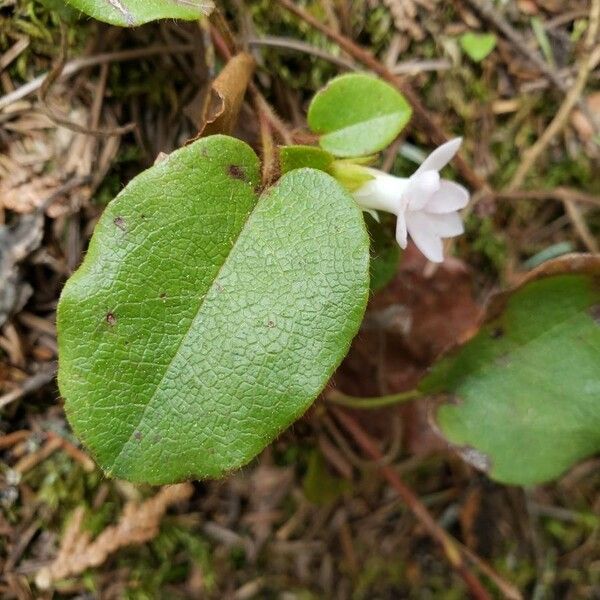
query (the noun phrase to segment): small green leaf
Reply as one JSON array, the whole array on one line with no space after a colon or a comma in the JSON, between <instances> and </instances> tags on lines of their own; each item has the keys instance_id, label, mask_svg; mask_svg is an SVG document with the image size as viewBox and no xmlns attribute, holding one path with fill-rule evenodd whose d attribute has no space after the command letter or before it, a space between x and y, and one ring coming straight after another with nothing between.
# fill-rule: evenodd
<instances>
[{"instance_id":1,"label":"small green leaf","mask_svg":"<svg viewBox=\"0 0 600 600\"><path fill-rule=\"evenodd\" d=\"M188 478L217 477L246 463L309 407L342 359L360 325L368 294L368 238L361 212L351 197L328 174L312 169L293 170L257 198L255 191L260 183L259 160L244 142L223 136L211 136L186 146L134 179L106 209L97 226L83 264L65 286L58 309L59 353L59 384L71 425L108 474L136 482L167 483Z\"/></svg>"},{"instance_id":2,"label":"small green leaf","mask_svg":"<svg viewBox=\"0 0 600 600\"><path fill-rule=\"evenodd\" d=\"M480 62L488 56L496 47L497 39L494 33L483 33L467 32L461 36L459 42L464 52L475 62Z\"/></svg>"},{"instance_id":3,"label":"small green leaf","mask_svg":"<svg viewBox=\"0 0 600 600\"><path fill-rule=\"evenodd\" d=\"M284 146L280 148L281 170L284 174L295 169L309 167L327 172L335 157L328 152L314 146L296 145L291 146Z\"/></svg>"},{"instance_id":4,"label":"small green leaf","mask_svg":"<svg viewBox=\"0 0 600 600\"><path fill-rule=\"evenodd\" d=\"M314 96L308 111L308 123L312 131L321 135L320 144L322 148L338 157L354 157L377 153L389 145L409 121L412 110L405 98L392 86L374 77L363 74L349 74L336 77Z\"/></svg>"},{"instance_id":5,"label":"small green leaf","mask_svg":"<svg viewBox=\"0 0 600 600\"><path fill-rule=\"evenodd\" d=\"M440 430L468 461L485 470L495 479L505 483L526 485L547 481L558 476L575 462L600 450L600 259L589 255L570 255L544 264L515 290L499 298L492 306L486 323L475 337L436 365L420 387L426 393L449 393L452 401L438 408L436 418Z\"/></svg>"},{"instance_id":6,"label":"small green leaf","mask_svg":"<svg viewBox=\"0 0 600 600\"><path fill-rule=\"evenodd\" d=\"M73 7L98 20L117 25L128 27L140 25L158 19L173 19L194 20L210 14L214 8L214 0L67 0Z\"/></svg>"}]
</instances>

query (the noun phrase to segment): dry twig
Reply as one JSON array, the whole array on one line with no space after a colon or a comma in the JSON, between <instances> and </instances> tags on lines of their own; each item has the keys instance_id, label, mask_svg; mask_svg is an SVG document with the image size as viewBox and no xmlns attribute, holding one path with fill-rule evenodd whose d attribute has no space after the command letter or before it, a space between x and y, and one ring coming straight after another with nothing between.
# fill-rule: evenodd
<instances>
[{"instance_id":1,"label":"dry twig","mask_svg":"<svg viewBox=\"0 0 600 600\"><path fill-rule=\"evenodd\" d=\"M580 208L571 200L565 199L563 202L566 212L576 232L588 250L593 253L597 253L600 252L600 248L596 239L590 231L580 211Z\"/></svg>"},{"instance_id":2,"label":"dry twig","mask_svg":"<svg viewBox=\"0 0 600 600\"><path fill-rule=\"evenodd\" d=\"M39 371L22 382L20 384L17 388L1 396L0 397L0 409L30 393L38 390L45 385L49 383L54 379L56 372L56 363L51 362Z\"/></svg>"},{"instance_id":3,"label":"dry twig","mask_svg":"<svg viewBox=\"0 0 600 600\"><path fill-rule=\"evenodd\" d=\"M273 36L263 36L246 39L248 46L271 47L290 50L312 55L327 61L343 69L352 71L357 69L356 65L343 57L336 56L322 49L305 42L288 38Z\"/></svg>"},{"instance_id":4,"label":"dry twig","mask_svg":"<svg viewBox=\"0 0 600 600\"><path fill-rule=\"evenodd\" d=\"M568 119L584 88L590 73L600 61L600 45L594 45L600 24L600 0L593 0L590 12L590 20L585 45L586 51L581 63L577 79L568 93L557 113L542 135L531 148L526 151L508 187L509 190L514 190L522 185L529 171L556 135L560 133L568 123Z\"/></svg>"},{"instance_id":5,"label":"dry twig","mask_svg":"<svg viewBox=\"0 0 600 600\"><path fill-rule=\"evenodd\" d=\"M433 517L425 506L409 487L403 482L396 471L389 465L381 464L382 454L375 443L349 413L337 408L330 408L336 418L348 432L365 453L377 462L377 468L410 509L431 536L440 544L449 563L463 579L473 597L479 600L490 600L491 596L474 574L470 571L463 558L460 547L452 537L436 523Z\"/></svg>"},{"instance_id":6,"label":"dry twig","mask_svg":"<svg viewBox=\"0 0 600 600\"><path fill-rule=\"evenodd\" d=\"M33 453L27 455L17 462L13 469L16 473L24 474L48 458L63 445L59 437L48 439L42 446L40 449Z\"/></svg>"},{"instance_id":7,"label":"dry twig","mask_svg":"<svg viewBox=\"0 0 600 600\"><path fill-rule=\"evenodd\" d=\"M0 450L6 449L11 447L29 438L32 434L32 432L28 430L18 430L2 436L0 439Z\"/></svg>"},{"instance_id":8,"label":"dry twig","mask_svg":"<svg viewBox=\"0 0 600 600\"><path fill-rule=\"evenodd\" d=\"M519 189L511 190L503 190L492 193L495 199L506 200L537 200L544 201L550 199L562 202L570 201L593 206L600 207L600 196L583 192L579 190L565 187L558 187L547 190L523 190Z\"/></svg>"},{"instance_id":9,"label":"dry twig","mask_svg":"<svg viewBox=\"0 0 600 600\"><path fill-rule=\"evenodd\" d=\"M197 51L197 47L191 44L153 46L142 48L137 48L101 54L75 59L66 63L63 68L58 79L63 80L86 68L116 62L121 62L146 58L163 54L190 53ZM0 97L0 110L5 108L19 101L40 89L49 74L44 73L6 95Z\"/></svg>"},{"instance_id":10,"label":"dry twig","mask_svg":"<svg viewBox=\"0 0 600 600\"><path fill-rule=\"evenodd\" d=\"M43 81L39 89L38 94L43 113L57 125L64 127L78 133L97 136L109 136L122 135L131 131L135 126L134 122L123 126L111 129L103 129L88 127L84 127L77 123L59 114L48 102L48 95L50 90L53 85L59 78L67 62L68 42L67 29L65 24L61 20L60 24L61 38L60 52L56 63Z\"/></svg>"}]
</instances>

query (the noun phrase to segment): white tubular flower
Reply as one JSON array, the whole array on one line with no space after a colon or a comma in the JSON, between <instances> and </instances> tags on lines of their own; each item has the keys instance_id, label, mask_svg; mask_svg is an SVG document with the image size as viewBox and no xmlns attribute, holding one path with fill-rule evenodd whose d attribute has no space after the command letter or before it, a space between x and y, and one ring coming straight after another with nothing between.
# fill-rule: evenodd
<instances>
[{"instance_id":1,"label":"white tubular flower","mask_svg":"<svg viewBox=\"0 0 600 600\"><path fill-rule=\"evenodd\" d=\"M442 239L457 236L464 232L463 222L457 211L465 207L469 200L469 193L463 186L448 180L441 179L439 172L456 154L462 142L462 138L456 138L439 147L430 154L411 177L407 178L396 177L373 168L363 167L372 178L353 192L353 197L364 211L381 210L397 215L396 238L401 248L406 248L408 234L423 254L432 262L444 262Z\"/></svg>"}]
</instances>

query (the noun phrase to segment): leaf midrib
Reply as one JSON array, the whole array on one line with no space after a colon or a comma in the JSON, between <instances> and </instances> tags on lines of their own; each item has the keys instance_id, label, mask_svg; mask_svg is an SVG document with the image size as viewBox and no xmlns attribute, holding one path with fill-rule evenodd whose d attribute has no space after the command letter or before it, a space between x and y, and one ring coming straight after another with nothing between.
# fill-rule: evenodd
<instances>
[{"instance_id":1,"label":"leaf midrib","mask_svg":"<svg viewBox=\"0 0 600 600\"><path fill-rule=\"evenodd\" d=\"M348 125L329 131L322 133L323 137L332 137L336 136L347 135L347 132L352 130L366 127L373 123L389 119L395 116L400 119L402 118L402 112L399 110L394 110L387 113L355 123Z\"/></svg>"},{"instance_id":2,"label":"leaf midrib","mask_svg":"<svg viewBox=\"0 0 600 600\"><path fill-rule=\"evenodd\" d=\"M579 309L570 315L557 322L549 328L524 343L515 343L505 356L513 362L520 357L525 358L524 354L532 344L538 344L546 338L552 337L557 330L565 330L571 322L585 314L585 310ZM463 395L466 399L468 395L466 391L472 383L473 379L483 378L489 375L495 371L504 371L509 367L505 366L499 366L496 362L498 356L495 356L493 360L473 370L460 379L452 388L457 392L464 389ZM439 423L443 430L444 428L441 423Z\"/></svg>"},{"instance_id":3,"label":"leaf midrib","mask_svg":"<svg viewBox=\"0 0 600 600\"><path fill-rule=\"evenodd\" d=\"M251 221L259 204L275 187L273 187L263 193L257 200L237 235L224 259L215 275L214 279L201 300L187 330L182 335L173 355L166 366L163 375L148 400L137 423L133 429L127 441L123 443L120 451L112 462L112 468L115 469L126 447L130 445L134 439L135 433L145 418L148 410L154 400L166 377L178 356L183 345L193 328L210 294L215 287L218 280L230 257L238 243L242 235Z\"/></svg>"}]
</instances>

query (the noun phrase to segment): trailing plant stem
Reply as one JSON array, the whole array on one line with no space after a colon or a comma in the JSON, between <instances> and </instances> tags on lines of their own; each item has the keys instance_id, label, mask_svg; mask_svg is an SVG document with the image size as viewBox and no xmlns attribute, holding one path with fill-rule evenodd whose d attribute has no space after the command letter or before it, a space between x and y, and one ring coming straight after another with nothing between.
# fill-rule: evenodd
<instances>
[{"instance_id":1,"label":"trailing plant stem","mask_svg":"<svg viewBox=\"0 0 600 600\"><path fill-rule=\"evenodd\" d=\"M439 543L448 561L451 565L464 580L472 596L478 600L491 600L491 596L465 563L459 546L455 540L443 529L436 522L432 515L412 490L401 479L397 472L389 465L381 464L382 453L372 439L352 416L340 408L332 407L331 410L338 421L346 430L367 455L377 462L377 466L381 473L426 529L431 536Z\"/></svg>"},{"instance_id":2,"label":"trailing plant stem","mask_svg":"<svg viewBox=\"0 0 600 600\"><path fill-rule=\"evenodd\" d=\"M414 389L398 393L375 397L360 397L350 396L336 390L333 390L326 395L326 400L332 403L349 408L370 410L402 403L408 402L422 397L423 395L418 389Z\"/></svg>"}]
</instances>

